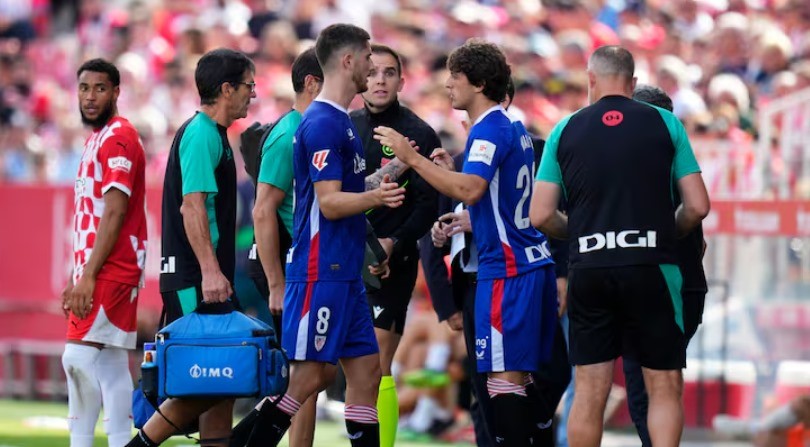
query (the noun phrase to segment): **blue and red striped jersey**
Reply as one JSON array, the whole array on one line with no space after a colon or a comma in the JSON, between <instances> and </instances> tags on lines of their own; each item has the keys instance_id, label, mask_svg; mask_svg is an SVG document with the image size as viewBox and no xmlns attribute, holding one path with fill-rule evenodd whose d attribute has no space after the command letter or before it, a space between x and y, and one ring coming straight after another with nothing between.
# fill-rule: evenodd
<instances>
[{"instance_id":1,"label":"blue and red striped jersey","mask_svg":"<svg viewBox=\"0 0 810 447\"><path fill-rule=\"evenodd\" d=\"M290 282L313 281L346 281L360 278L365 250L366 225L364 214L360 214L336 220L328 220L321 214L318 198L314 188L314 182L336 180L342 182L342 191L356 193L365 192L365 163L363 149L355 128L346 110L333 102L316 99L305 112L295 135L293 145L294 193L293 246L288 254L286 280Z\"/></svg>"},{"instance_id":2,"label":"blue and red striped jersey","mask_svg":"<svg viewBox=\"0 0 810 447\"><path fill-rule=\"evenodd\" d=\"M553 264L546 237L530 224L529 209L534 176L534 157L531 137L520 122L511 118L501 106L495 106L482 114L473 125L467 140L463 172L480 176L490 184L479 202L469 207L474 240L478 248L479 266L478 276L479 280L513 277L548 264Z\"/></svg>"}]
</instances>

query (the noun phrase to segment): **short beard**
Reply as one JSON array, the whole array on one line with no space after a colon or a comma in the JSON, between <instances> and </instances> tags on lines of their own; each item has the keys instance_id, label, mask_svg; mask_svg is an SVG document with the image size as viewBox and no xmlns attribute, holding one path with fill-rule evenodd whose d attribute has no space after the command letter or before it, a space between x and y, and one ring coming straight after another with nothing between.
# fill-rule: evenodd
<instances>
[{"instance_id":1,"label":"short beard","mask_svg":"<svg viewBox=\"0 0 810 447\"><path fill-rule=\"evenodd\" d=\"M80 111L81 117L83 124L90 126L94 129L98 129L102 127L107 124L107 123L113 115L113 104L111 100L98 116L96 119L90 119L86 117L80 106Z\"/></svg>"},{"instance_id":2,"label":"short beard","mask_svg":"<svg viewBox=\"0 0 810 447\"><path fill-rule=\"evenodd\" d=\"M368 84L368 80L367 76L363 76L363 77L359 79L354 77L353 78L354 83L356 87L357 93L363 93L369 90Z\"/></svg>"}]
</instances>

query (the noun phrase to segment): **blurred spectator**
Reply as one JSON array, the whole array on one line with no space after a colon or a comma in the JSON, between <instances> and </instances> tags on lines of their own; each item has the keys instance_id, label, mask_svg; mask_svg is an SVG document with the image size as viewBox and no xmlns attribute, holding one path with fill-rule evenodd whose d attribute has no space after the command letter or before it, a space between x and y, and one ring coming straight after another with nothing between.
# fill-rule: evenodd
<instances>
[{"instance_id":1,"label":"blurred spectator","mask_svg":"<svg viewBox=\"0 0 810 447\"><path fill-rule=\"evenodd\" d=\"M658 85L672 98L673 104L673 113L682 120L688 120L696 115L705 113L706 109L706 105L703 99L691 86L690 74L690 69L678 56L665 55L658 59L656 70L656 76L658 80Z\"/></svg>"},{"instance_id":2,"label":"blurred spectator","mask_svg":"<svg viewBox=\"0 0 810 447\"><path fill-rule=\"evenodd\" d=\"M662 85L675 100L676 113L693 129L718 138L727 124L755 135L756 111L775 99L810 87L810 2L803 0L543 0L539 2L492 1L356 0L124 0L113 2L82 0L51 2L44 0L0 0L0 181L29 182L40 181L65 182L72 176L82 143L74 115L74 71L80 61L101 55L121 65L127 93L120 98L141 133L148 156L147 182L157 185L164 172L166 154L181 117L198 107L192 73L200 54L215 47L237 48L250 54L256 62L257 99L246 121L272 121L289 108L289 93L282 81L288 79L290 62L320 28L337 21L349 21L371 30L374 40L399 48L407 62L407 82L399 97L441 133L448 148L463 147L462 115L450 109L444 84L446 53L472 36L483 37L502 46L510 59L527 128L544 136L559 119L580 107L586 92L585 61L595 47L619 42L634 53L639 82ZM241 129L237 124L231 131L233 139Z\"/></svg>"}]
</instances>

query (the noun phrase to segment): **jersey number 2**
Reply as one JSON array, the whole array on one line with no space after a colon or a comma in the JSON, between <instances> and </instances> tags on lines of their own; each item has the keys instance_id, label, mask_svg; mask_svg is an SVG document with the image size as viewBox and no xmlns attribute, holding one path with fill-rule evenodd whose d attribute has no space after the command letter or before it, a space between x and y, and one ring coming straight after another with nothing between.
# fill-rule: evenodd
<instances>
[{"instance_id":1,"label":"jersey number 2","mask_svg":"<svg viewBox=\"0 0 810 447\"><path fill-rule=\"evenodd\" d=\"M524 214L525 203L529 199L531 191L531 177L528 165L524 165L520 169L517 176L516 188L522 191L522 196L518 203L515 211L514 222L518 229L525 229L530 227L530 218Z\"/></svg>"}]
</instances>

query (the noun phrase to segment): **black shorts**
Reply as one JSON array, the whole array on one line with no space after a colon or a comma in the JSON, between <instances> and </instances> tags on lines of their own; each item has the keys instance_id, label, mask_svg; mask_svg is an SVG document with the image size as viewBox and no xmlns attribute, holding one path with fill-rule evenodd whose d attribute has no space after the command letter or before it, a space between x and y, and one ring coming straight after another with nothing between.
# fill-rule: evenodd
<instances>
[{"instance_id":1,"label":"black shorts","mask_svg":"<svg viewBox=\"0 0 810 447\"><path fill-rule=\"evenodd\" d=\"M391 274L388 278L381 280L381 288L373 292L367 292L367 300L371 310L374 327L395 332L399 335L403 334L408 307L415 284L418 270L418 254L411 254L403 258L393 258L390 267Z\"/></svg>"},{"instance_id":2,"label":"black shorts","mask_svg":"<svg viewBox=\"0 0 810 447\"><path fill-rule=\"evenodd\" d=\"M221 303L215 303L209 304L203 303L203 297L201 287L190 287L184 289L161 293L163 304L163 309L160 321L160 329L176 320L194 311L215 314L227 313L237 310L241 310L235 295L228 301Z\"/></svg>"},{"instance_id":3,"label":"black shorts","mask_svg":"<svg viewBox=\"0 0 810 447\"><path fill-rule=\"evenodd\" d=\"M683 304L683 309L684 329L687 345L695 334L702 321L707 291L698 289L689 290L685 289L682 290Z\"/></svg>"},{"instance_id":4,"label":"black shorts","mask_svg":"<svg viewBox=\"0 0 810 447\"><path fill-rule=\"evenodd\" d=\"M609 361L623 355L636 360L644 367L660 370L673 370L685 367L685 348L686 344L681 293L682 282L679 269L674 265L640 265L619 267L570 269L569 276L568 312L570 323L570 362L575 365L586 365Z\"/></svg>"}]
</instances>

